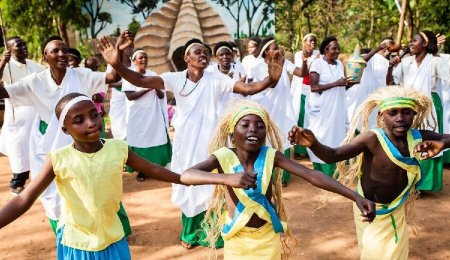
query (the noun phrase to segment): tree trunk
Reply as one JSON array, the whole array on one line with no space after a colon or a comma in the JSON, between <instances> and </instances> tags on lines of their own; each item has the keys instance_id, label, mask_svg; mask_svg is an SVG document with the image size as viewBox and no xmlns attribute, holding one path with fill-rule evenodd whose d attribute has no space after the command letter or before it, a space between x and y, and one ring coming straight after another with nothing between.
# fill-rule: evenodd
<instances>
[{"instance_id":1,"label":"tree trunk","mask_svg":"<svg viewBox=\"0 0 450 260\"><path fill-rule=\"evenodd\" d=\"M408 1L406 0L402 0L401 17L400 15L399 26L398 32L397 34L396 43L401 43L401 40L403 33L404 26L405 16L407 4Z\"/></svg>"},{"instance_id":2,"label":"tree trunk","mask_svg":"<svg viewBox=\"0 0 450 260\"><path fill-rule=\"evenodd\" d=\"M67 47L70 47L70 44L68 35L67 31L67 27L66 23L62 21L61 17L58 16L56 20L57 20L57 23L58 31L60 35L65 43Z\"/></svg>"}]
</instances>

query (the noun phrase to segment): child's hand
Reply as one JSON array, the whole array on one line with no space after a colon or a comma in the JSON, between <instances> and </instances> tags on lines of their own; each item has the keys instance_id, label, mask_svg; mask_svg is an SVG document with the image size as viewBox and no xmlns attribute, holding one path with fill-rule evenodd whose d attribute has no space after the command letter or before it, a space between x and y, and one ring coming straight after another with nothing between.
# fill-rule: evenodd
<instances>
[{"instance_id":1,"label":"child's hand","mask_svg":"<svg viewBox=\"0 0 450 260\"><path fill-rule=\"evenodd\" d=\"M256 189L256 176L258 176L254 173L244 172L240 173L232 174L226 174L227 178L225 185L230 186L236 188L240 188L247 189L251 187Z\"/></svg>"},{"instance_id":2,"label":"child's hand","mask_svg":"<svg viewBox=\"0 0 450 260\"><path fill-rule=\"evenodd\" d=\"M414 154L420 153L418 157L422 160L427 159L433 157L442 151L444 147L444 143L441 141L432 141L428 140L430 141L424 141L419 143L415 146L413 150Z\"/></svg>"},{"instance_id":3,"label":"child's hand","mask_svg":"<svg viewBox=\"0 0 450 260\"><path fill-rule=\"evenodd\" d=\"M307 147L311 147L317 140L314 135L309 129L305 129L294 125L288 135L288 139L293 145L296 144L301 145Z\"/></svg>"},{"instance_id":4,"label":"child's hand","mask_svg":"<svg viewBox=\"0 0 450 260\"><path fill-rule=\"evenodd\" d=\"M363 221L365 222L369 222L369 223L373 221L376 215L375 212L375 203L371 201L366 199L358 194L356 197L355 202L358 207L362 213L361 216L363 217Z\"/></svg>"}]
</instances>

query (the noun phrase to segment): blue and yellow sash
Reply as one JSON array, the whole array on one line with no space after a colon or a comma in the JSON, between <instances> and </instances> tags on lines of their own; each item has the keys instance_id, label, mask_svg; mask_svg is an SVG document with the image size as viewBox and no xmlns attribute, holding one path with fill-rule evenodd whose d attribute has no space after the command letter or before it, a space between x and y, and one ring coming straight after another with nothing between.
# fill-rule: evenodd
<instances>
[{"instance_id":1,"label":"blue and yellow sash","mask_svg":"<svg viewBox=\"0 0 450 260\"><path fill-rule=\"evenodd\" d=\"M392 162L407 172L408 184L398 197L389 204L384 206L380 209L376 210L376 215L382 215L389 214L404 203L408 197L421 183L421 171L419 162L417 158L413 157L413 150L416 144L422 141L422 139L420 131L415 129L410 129L407 134L408 149L410 154L410 157L403 156L394 144L390 140L384 131L380 128L370 130L375 133L384 151ZM361 184L358 182L357 190L359 194L363 195ZM359 170L359 177L363 173ZM360 162L360 168L362 163Z\"/></svg>"},{"instance_id":2,"label":"blue and yellow sash","mask_svg":"<svg viewBox=\"0 0 450 260\"><path fill-rule=\"evenodd\" d=\"M256 189L251 188L246 190L238 188L232 188L239 200L236 206L233 219L228 218L228 212L224 212L224 216L226 220L222 230L222 235L224 239L229 239L242 229L249 221L254 213L260 218L272 224L273 228L276 233L283 233L287 226L287 223L280 220L273 206L266 197L266 193L271 182L275 154L277 150L263 146L254 164L254 172L257 173L257 185ZM232 174L245 171L236 155L233 151L228 148L224 147L214 153L218 160L223 170L227 174Z\"/></svg>"}]
</instances>

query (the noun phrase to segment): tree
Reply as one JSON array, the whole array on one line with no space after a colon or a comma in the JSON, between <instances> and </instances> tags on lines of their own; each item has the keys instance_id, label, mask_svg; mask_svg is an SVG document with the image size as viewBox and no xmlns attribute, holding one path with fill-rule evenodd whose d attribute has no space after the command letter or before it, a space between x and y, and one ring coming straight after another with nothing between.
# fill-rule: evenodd
<instances>
[{"instance_id":1,"label":"tree","mask_svg":"<svg viewBox=\"0 0 450 260\"><path fill-rule=\"evenodd\" d=\"M83 28L86 24L86 19L81 13L81 5L80 1L72 0L65 1L59 0L39 0L29 1L1 0L0 5L4 17L5 28L8 36L18 35L24 39L27 43L30 53L36 57L40 50L40 45L48 36L57 34L61 36L68 45L69 43L68 30L73 27L76 29Z\"/></svg>"},{"instance_id":2,"label":"tree","mask_svg":"<svg viewBox=\"0 0 450 260\"><path fill-rule=\"evenodd\" d=\"M158 0L120 0L121 3L127 5L132 8L132 14L139 14L139 13L143 16L144 20L148 17L153 10L157 7L158 2L161 2ZM162 0L162 2L166 2L169 0Z\"/></svg>"},{"instance_id":3,"label":"tree","mask_svg":"<svg viewBox=\"0 0 450 260\"><path fill-rule=\"evenodd\" d=\"M250 37L259 35L266 34L262 32L266 32L274 25L274 21L269 21L270 16L274 14L274 2L276 1L270 0L210 0L224 7L229 13L232 17L236 23L237 28L236 31L237 31L236 38L240 38L244 35ZM241 12L245 13L245 18L244 18L247 22L247 32L241 31L240 25L241 21ZM262 17L258 24L254 24L256 23L255 15L261 11Z\"/></svg>"},{"instance_id":4,"label":"tree","mask_svg":"<svg viewBox=\"0 0 450 260\"><path fill-rule=\"evenodd\" d=\"M134 16L133 15L132 20L128 25L128 29L131 33L132 32L135 36L137 32L140 27L140 23L136 20Z\"/></svg>"},{"instance_id":5,"label":"tree","mask_svg":"<svg viewBox=\"0 0 450 260\"><path fill-rule=\"evenodd\" d=\"M104 29L107 25L112 23L112 18L110 13L106 12L101 12L101 9L103 5L104 1L105 0L82 0L82 6L85 11L86 11L90 18L90 32L91 38L96 38L100 31ZM97 25L97 22L100 22L100 27L96 29Z\"/></svg>"},{"instance_id":6,"label":"tree","mask_svg":"<svg viewBox=\"0 0 450 260\"><path fill-rule=\"evenodd\" d=\"M358 43L367 48L374 48L384 37L396 35L400 14L394 0L369 0L365 1L355 0L304 0L296 1L286 0L276 2L276 37L278 42L287 49L294 51L300 48L299 44L304 34L312 32L318 35L319 43L325 36L334 35L338 38L342 52L350 53ZM410 0L406 15L406 31L403 36L402 43L407 45L417 31L428 29L434 32L449 35L450 31L450 21L448 0L434 0L426 1ZM447 52L450 45L450 41L446 46Z\"/></svg>"}]
</instances>

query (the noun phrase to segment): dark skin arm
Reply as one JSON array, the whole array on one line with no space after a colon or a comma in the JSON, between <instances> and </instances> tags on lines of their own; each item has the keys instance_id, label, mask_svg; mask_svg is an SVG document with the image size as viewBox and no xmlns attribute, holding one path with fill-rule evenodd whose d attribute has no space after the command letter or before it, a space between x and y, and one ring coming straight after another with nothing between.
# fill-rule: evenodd
<instances>
[{"instance_id":1,"label":"dark skin arm","mask_svg":"<svg viewBox=\"0 0 450 260\"><path fill-rule=\"evenodd\" d=\"M29 210L35 201L46 188L48 187L55 177L55 176L50 158L47 158L42 169L40 173L30 184L22 193L15 197L4 206L0 210L0 228L1 228L12 222L19 217Z\"/></svg>"},{"instance_id":2,"label":"dark skin arm","mask_svg":"<svg viewBox=\"0 0 450 260\"><path fill-rule=\"evenodd\" d=\"M137 155L129 149L128 154L128 158L126 164L134 169L139 172L143 173L150 178L165 182L180 184L184 184L180 180L180 175L173 172L165 168L155 164L149 162Z\"/></svg>"},{"instance_id":3,"label":"dark skin arm","mask_svg":"<svg viewBox=\"0 0 450 260\"><path fill-rule=\"evenodd\" d=\"M3 76L4 70L11 57L11 52L10 50L6 50L3 54L2 59L0 61L0 80Z\"/></svg>"},{"instance_id":4,"label":"dark skin arm","mask_svg":"<svg viewBox=\"0 0 450 260\"><path fill-rule=\"evenodd\" d=\"M120 60L122 56L122 51L117 45L115 46L111 43L107 37L102 37L98 46L106 62L112 66L121 76L132 84L140 87L152 89L164 89L164 83L161 77L157 76L145 76L142 74L126 67ZM130 34L125 34L123 40L130 44L134 41Z\"/></svg>"},{"instance_id":5,"label":"dark skin arm","mask_svg":"<svg viewBox=\"0 0 450 260\"><path fill-rule=\"evenodd\" d=\"M181 176L181 180L184 184L189 185L217 184L225 185L237 188L244 188L251 187L255 184L256 178L256 174L247 172L235 174L214 174L210 173L215 169L220 169L221 172L220 164L217 159L213 154L208 159L195 165L184 172Z\"/></svg>"},{"instance_id":6,"label":"dark skin arm","mask_svg":"<svg viewBox=\"0 0 450 260\"><path fill-rule=\"evenodd\" d=\"M348 80L352 77L346 78L342 78L334 82L321 85L318 84L320 75L316 72L311 72L310 75L311 91L314 92L321 92L337 87L342 87L351 86L355 84L355 82L350 80Z\"/></svg>"},{"instance_id":7,"label":"dark skin arm","mask_svg":"<svg viewBox=\"0 0 450 260\"><path fill-rule=\"evenodd\" d=\"M3 76L3 73L6 65L9 61L11 56L11 51L9 50L7 51L5 51L2 58L0 62L0 78L4 77ZM9 98L9 95L4 87L4 83L2 82L0 82L0 98Z\"/></svg>"},{"instance_id":8,"label":"dark skin arm","mask_svg":"<svg viewBox=\"0 0 450 260\"><path fill-rule=\"evenodd\" d=\"M390 61L386 77L386 84L389 85L394 85L395 83L393 75L393 70L401 61L399 57L397 56Z\"/></svg>"},{"instance_id":9,"label":"dark skin arm","mask_svg":"<svg viewBox=\"0 0 450 260\"><path fill-rule=\"evenodd\" d=\"M419 157L423 160L433 157L438 154L445 149L450 148L450 134L441 134L431 131L425 130L421 130L422 138L423 141L417 144L414 148L414 153L420 153Z\"/></svg>"},{"instance_id":10,"label":"dark skin arm","mask_svg":"<svg viewBox=\"0 0 450 260\"><path fill-rule=\"evenodd\" d=\"M368 146L373 145L371 140L373 139L369 136L374 134L370 132L358 135L351 143L343 145L339 147L333 148L327 146L319 142L314 135L309 129L305 129L300 127L294 126L289 133L288 138L291 142L291 144L298 144L310 148L316 156L317 156L322 160L327 163L334 163L349 159L354 157L358 155L363 152L368 151Z\"/></svg>"},{"instance_id":11,"label":"dark skin arm","mask_svg":"<svg viewBox=\"0 0 450 260\"><path fill-rule=\"evenodd\" d=\"M270 87L275 87L282 74L284 61L284 50L274 52L273 58L269 61L268 65L269 71L269 76L262 81L257 82L245 83L238 80L235 84L233 90L234 93L238 93L244 95L252 95L260 92Z\"/></svg>"},{"instance_id":12,"label":"dark skin arm","mask_svg":"<svg viewBox=\"0 0 450 260\"><path fill-rule=\"evenodd\" d=\"M375 207L374 203L364 198L355 192L351 190L344 186L340 183L326 175L320 172L312 170L296 163L285 157L281 152L277 151L275 157L275 166L288 171L292 173L297 176L302 178L309 182L313 185L322 189L333 192L352 200L356 203L358 207L361 211L365 221L371 222L375 217Z\"/></svg>"},{"instance_id":13,"label":"dark skin arm","mask_svg":"<svg viewBox=\"0 0 450 260\"><path fill-rule=\"evenodd\" d=\"M131 100L136 100L140 98L150 91L152 90L150 89L145 89L147 90L133 91L125 91L126 96L128 100L133 101Z\"/></svg>"}]
</instances>

